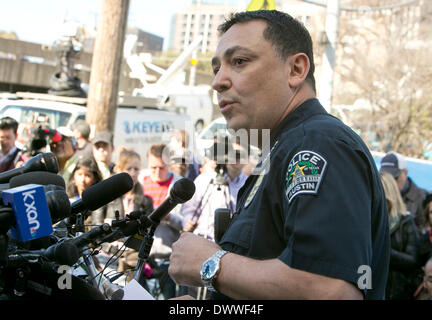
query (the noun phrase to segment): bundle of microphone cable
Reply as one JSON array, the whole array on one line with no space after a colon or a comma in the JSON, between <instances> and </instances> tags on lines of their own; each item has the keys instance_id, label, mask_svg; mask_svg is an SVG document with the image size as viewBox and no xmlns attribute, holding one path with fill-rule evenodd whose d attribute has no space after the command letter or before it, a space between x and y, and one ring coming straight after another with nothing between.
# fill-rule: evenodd
<instances>
[{"instance_id":1,"label":"bundle of microphone cable","mask_svg":"<svg viewBox=\"0 0 432 320\"><path fill-rule=\"evenodd\" d=\"M132 212L122 219L118 217L109 224L101 224L84 233L84 221L91 211L98 209L125 194L133 188L133 179L126 173L117 174L86 189L79 200L70 202L65 190L65 182L58 172L58 163L53 153L40 153L26 162L23 166L0 174L0 299L12 300L17 299L119 299L123 297L122 290L115 285L101 272L97 273L87 270L87 277L71 276L71 290L65 290L59 287L60 275L57 271L60 266L76 266L78 262L88 268L92 266L91 255L96 252L89 249L92 244L96 247L102 243L126 238L125 246L136 234L145 234L150 230L154 230L163 218L178 204L188 201L195 193L195 186L190 179L181 179L175 183L168 197L158 208L148 215L138 212ZM141 252L149 252L151 245L143 243ZM64 233L56 231L65 229Z\"/></svg>"}]
</instances>

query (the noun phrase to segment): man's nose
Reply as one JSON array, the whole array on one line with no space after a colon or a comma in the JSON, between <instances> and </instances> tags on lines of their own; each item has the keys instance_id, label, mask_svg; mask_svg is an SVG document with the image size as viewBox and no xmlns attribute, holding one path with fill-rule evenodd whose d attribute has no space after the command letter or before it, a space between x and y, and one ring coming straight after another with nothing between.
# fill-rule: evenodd
<instances>
[{"instance_id":1,"label":"man's nose","mask_svg":"<svg viewBox=\"0 0 432 320\"><path fill-rule=\"evenodd\" d=\"M228 89L231 85L231 79L229 78L229 74L225 68L222 67L221 66L215 75L214 78L212 82L212 88L218 92L222 92Z\"/></svg>"}]
</instances>

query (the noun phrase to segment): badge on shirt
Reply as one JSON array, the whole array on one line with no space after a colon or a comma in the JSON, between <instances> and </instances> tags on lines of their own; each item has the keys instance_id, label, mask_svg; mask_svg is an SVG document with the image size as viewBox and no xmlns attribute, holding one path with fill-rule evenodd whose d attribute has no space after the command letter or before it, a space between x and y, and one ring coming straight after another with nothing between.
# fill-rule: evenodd
<instances>
[{"instance_id":1,"label":"badge on shirt","mask_svg":"<svg viewBox=\"0 0 432 320\"><path fill-rule=\"evenodd\" d=\"M286 193L289 203L296 196L300 194L318 194L318 190L328 162L320 155L315 152L305 150L297 153L291 160L288 167L286 175Z\"/></svg>"}]
</instances>

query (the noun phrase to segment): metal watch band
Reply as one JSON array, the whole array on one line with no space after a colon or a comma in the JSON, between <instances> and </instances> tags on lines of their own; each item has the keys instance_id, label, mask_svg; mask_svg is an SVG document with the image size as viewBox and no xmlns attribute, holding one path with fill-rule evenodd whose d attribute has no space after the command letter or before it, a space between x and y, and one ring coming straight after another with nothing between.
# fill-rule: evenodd
<instances>
[{"instance_id":1,"label":"metal watch band","mask_svg":"<svg viewBox=\"0 0 432 320\"><path fill-rule=\"evenodd\" d=\"M220 250L216 252L210 259L216 259L218 264L218 270L217 272L211 281L206 282L206 285L207 289L213 292L214 292L218 291L214 288L214 282L216 279L220 270L220 266L219 268L220 263L220 259L226 254L229 252L224 250Z\"/></svg>"}]
</instances>

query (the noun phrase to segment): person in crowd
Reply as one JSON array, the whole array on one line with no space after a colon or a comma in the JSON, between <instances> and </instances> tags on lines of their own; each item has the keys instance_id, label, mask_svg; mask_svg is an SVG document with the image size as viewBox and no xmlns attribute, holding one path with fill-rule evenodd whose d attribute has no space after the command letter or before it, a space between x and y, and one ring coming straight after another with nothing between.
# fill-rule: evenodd
<instances>
[{"instance_id":1,"label":"person in crowd","mask_svg":"<svg viewBox=\"0 0 432 320\"><path fill-rule=\"evenodd\" d=\"M67 182L66 191L72 202L81 198L84 191L90 187L103 180L102 175L94 158L92 157L80 157L77 161L71 174L70 178ZM104 209L103 207L93 211L92 211L85 223L86 223L86 229L88 230L97 225L104 223L105 214L104 213Z\"/></svg>"},{"instance_id":2,"label":"person in crowd","mask_svg":"<svg viewBox=\"0 0 432 320\"><path fill-rule=\"evenodd\" d=\"M416 277L419 273L418 248L419 243L418 232L412 215L408 212L400 194L396 181L391 174L382 171L381 176L386 198L389 220L391 243L391 249L389 273L386 290L386 298L389 300L406 300L413 299L414 294L418 285Z\"/></svg>"},{"instance_id":3,"label":"person in crowd","mask_svg":"<svg viewBox=\"0 0 432 320\"><path fill-rule=\"evenodd\" d=\"M169 270L171 276L179 285L204 286L214 291L211 299L384 299L389 261L389 231L384 192L373 157L359 136L340 121L327 113L316 98L312 42L309 33L301 23L286 13L274 10L260 10L235 13L218 28L222 35L212 60L214 76L212 87L216 90L221 113L227 121L227 129L246 131L249 137L263 153L259 163L238 194L236 211L219 244L189 232L183 232L173 245Z\"/></svg>"},{"instance_id":4,"label":"person in crowd","mask_svg":"<svg viewBox=\"0 0 432 320\"><path fill-rule=\"evenodd\" d=\"M93 155L98 164L100 170L102 174L104 179L108 178L112 175L115 164L112 162L112 158L114 150L113 139L113 133L106 131L101 131L96 134L92 141L93 145Z\"/></svg>"},{"instance_id":5,"label":"person in crowd","mask_svg":"<svg viewBox=\"0 0 432 320\"><path fill-rule=\"evenodd\" d=\"M77 142L77 149L76 153L81 156L86 157L94 156L93 155L93 147L91 142L89 139L91 130L89 124L84 120L81 119L76 121L73 125L73 131L75 138Z\"/></svg>"},{"instance_id":6,"label":"person in crowd","mask_svg":"<svg viewBox=\"0 0 432 320\"><path fill-rule=\"evenodd\" d=\"M169 170L182 177L186 177L188 174L190 165L187 160L188 158L185 152L183 151L178 151L178 152L171 155L170 158Z\"/></svg>"},{"instance_id":7,"label":"person in crowd","mask_svg":"<svg viewBox=\"0 0 432 320\"><path fill-rule=\"evenodd\" d=\"M417 186L414 182L408 175L408 171L405 158L397 152L388 152L381 160L380 172L387 172L391 174L397 182L401 194L408 211L414 216L417 228L421 229L424 223L423 210L423 201L427 191Z\"/></svg>"},{"instance_id":8,"label":"person in crowd","mask_svg":"<svg viewBox=\"0 0 432 320\"><path fill-rule=\"evenodd\" d=\"M202 162L202 165L200 169L200 174L209 173L211 173L215 171L216 167L216 161L213 160L206 157L205 156Z\"/></svg>"},{"instance_id":9,"label":"person in crowd","mask_svg":"<svg viewBox=\"0 0 432 320\"><path fill-rule=\"evenodd\" d=\"M432 193L428 193L425 198L423 204L424 209L423 216L424 224L420 231L420 265L424 265L428 259L432 257Z\"/></svg>"},{"instance_id":10,"label":"person in crowd","mask_svg":"<svg viewBox=\"0 0 432 320\"><path fill-rule=\"evenodd\" d=\"M80 156L76 154L77 148L77 143L75 139L72 131L66 127L60 127L56 129L61 136L61 140L54 142L51 139L50 145L50 149L55 156L58 162L59 168L59 174L62 176L66 183L69 181L72 174L75 168L75 166L80 157Z\"/></svg>"},{"instance_id":11,"label":"person in crowd","mask_svg":"<svg viewBox=\"0 0 432 320\"><path fill-rule=\"evenodd\" d=\"M78 159L71 174L70 178L67 182L66 186L66 190L71 202L75 201L82 198L82 194L85 190L103 180L96 162L93 157L78 157ZM103 223L104 211L104 207L99 208L99 209L89 212L84 222L85 227L84 232L90 231L94 227ZM91 256L96 268L100 271L102 270L99 260L96 256Z\"/></svg>"},{"instance_id":12,"label":"person in crowd","mask_svg":"<svg viewBox=\"0 0 432 320\"><path fill-rule=\"evenodd\" d=\"M244 184L247 178L243 171L247 155L245 150L238 145L234 145L230 140L228 147L227 154L225 154L221 161L217 161L215 150L219 150L217 142L207 153L207 159L216 163L213 171L200 174L195 180L196 191L192 199L184 204L182 208L183 222L183 232L193 232L193 233L215 242L215 210L221 208L229 210L230 214L234 213L236 209L236 203L238 191ZM208 296L209 292L204 288L197 288L190 287L187 293L199 298ZM223 151L224 147L219 149Z\"/></svg>"},{"instance_id":13,"label":"person in crowd","mask_svg":"<svg viewBox=\"0 0 432 320\"><path fill-rule=\"evenodd\" d=\"M115 213L118 212L120 219L125 217L125 215L135 211L135 212L140 211L145 215L150 214L153 210L152 198L144 195L142 186L138 179L139 173L141 170L141 158L139 154L133 150L124 147L119 149L119 156L116 164L114 168L114 174L125 172L129 174L133 181L133 188L121 197L108 204L106 207L105 222L111 223L115 217ZM124 272L127 270L131 270L136 266L138 257L138 251L128 248L118 260L118 272ZM105 246L104 250L113 254L124 244L116 241L116 243L111 243L109 247ZM130 280L132 274L130 271L128 279Z\"/></svg>"},{"instance_id":14,"label":"person in crowd","mask_svg":"<svg viewBox=\"0 0 432 320\"><path fill-rule=\"evenodd\" d=\"M422 268L423 273L422 271L423 276L421 282L421 283L418 287L416 292L415 295L416 300L432 300L432 257L430 257L425 263Z\"/></svg>"},{"instance_id":15,"label":"person in crowd","mask_svg":"<svg viewBox=\"0 0 432 320\"><path fill-rule=\"evenodd\" d=\"M18 122L14 119L10 117L4 117L0 119L0 148L1 146L0 155L0 172L4 172L15 168L21 165L29 159L26 157L21 149L16 146L17 135L18 127Z\"/></svg>"},{"instance_id":16,"label":"person in crowd","mask_svg":"<svg viewBox=\"0 0 432 320\"><path fill-rule=\"evenodd\" d=\"M185 159L185 165L187 165L187 173L183 176L189 179L193 180L199 175L201 166L200 162L192 152L188 149L189 143L189 136L185 130L177 130L173 132L170 138L169 146L170 152L172 156L184 155Z\"/></svg>"},{"instance_id":17,"label":"person in crowd","mask_svg":"<svg viewBox=\"0 0 432 320\"><path fill-rule=\"evenodd\" d=\"M173 298L176 294L176 286L167 273L171 251L172 243L178 239L180 233L182 221L181 210L181 205L177 205L160 223L155 231L153 245L150 254L154 257L158 267L164 271L165 277L158 279L152 279L148 280L148 288L154 288L156 284L155 281L158 281L162 291L161 298L166 299ZM175 182L182 178L168 170L169 162L169 148L164 144L155 144L149 147L147 154L147 159L148 169L147 173L140 176L139 181L141 181L145 195L151 198L155 209L167 198L171 189Z\"/></svg>"},{"instance_id":18,"label":"person in crowd","mask_svg":"<svg viewBox=\"0 0 432 320\"><path fill-rule=\"evenodd\" d=\"M234 149L233 144L229 144L229 149L221 162L214 158L217 143L207 153L209 159L216 162L215 170L211 172L200 174L195 180L196 191L192 199L184 204L182 208L183 222L183 231L188 232L192 232L203 237L214 241L214 214L216 209L221 208L229 209L231 213L235 213L237 196L239 190L244 184L247 178L242 170L245 165L242 160L246 158L246 153L244 149Z\"/></svg>"},{"instance_id":19,"label":"person in crowd","mask_svg":"<svg viewBox=\"0 0 432 320\"><path fill-rule=\"evenodd\" d=\"M426 294L425 300L432 300L432 258L430 258L427 262L424 267L424 273L423 284L426 291L427 296Z\"/></svg>"}]
</instances>

